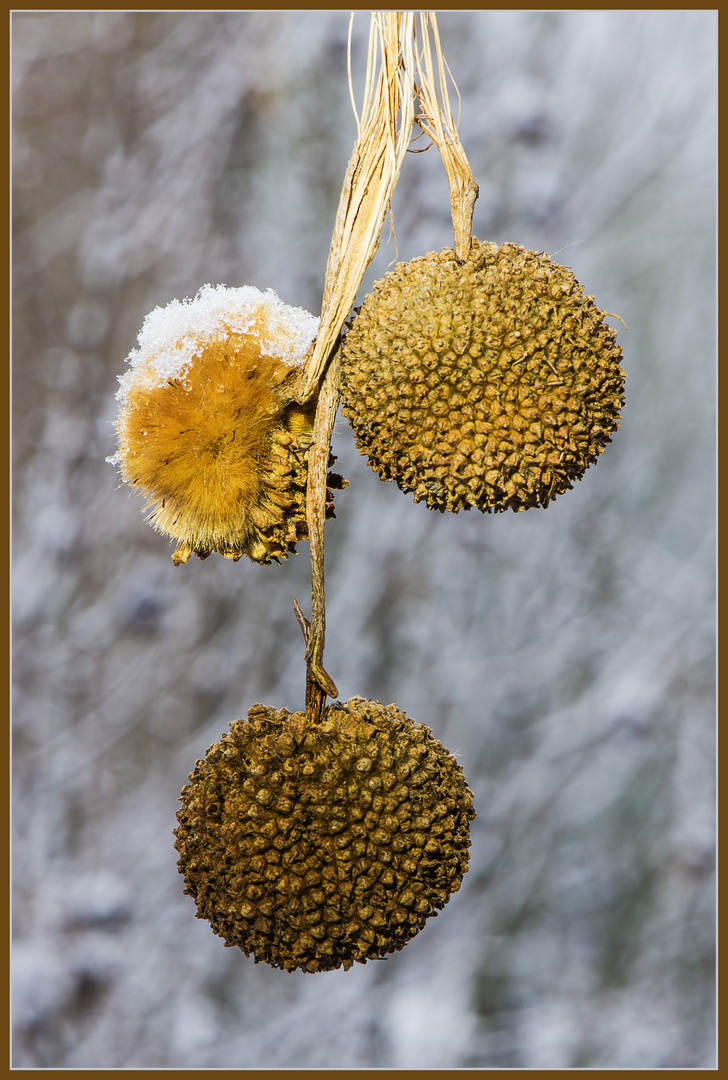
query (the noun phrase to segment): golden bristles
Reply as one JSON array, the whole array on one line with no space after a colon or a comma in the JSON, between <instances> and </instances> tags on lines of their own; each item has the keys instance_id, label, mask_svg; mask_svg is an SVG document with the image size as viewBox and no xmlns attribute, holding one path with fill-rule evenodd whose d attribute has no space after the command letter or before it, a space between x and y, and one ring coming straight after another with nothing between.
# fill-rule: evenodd
<instances>
[{"instance_id":1,"label":"golden bristles","mask_svg":"<svg viewBox=\"0 0 728 1080\"><path fill-rule=\"evenodd\" d=\"M316 725L304 715L257 705L199 760L182 791L175 845L186 888L197 904L197 917L209 920L215 933L256 960L290 971L319 972L343 968L402 949L460 886L468 862L469 824L476 814L461 767L425 725L416 724L394 706L355 698L328 706L321 724Z\"/></svg>"},{"instance_id":2,"label":"golden bristles","mask_svg":"<svg viewBox=\"0 0 728 1080\"><path fill-rule=\"evenodd\" d=\"M547 506L552 499L569 488L599 456L617 428L624 399L624 379L615 332L568 268L552 263L549 257L511 244L498 246L473 240L468 257L461 264L449 248L399 265L373 286L344 340L340 354L343 412L352 425L360 450L383 479L391 479L431 509L454 511L476 507L485 513Z\"/></svg>"},{"instance_id":3,"label":"golden bristles","mask_svg":"<svg viewBox=\"0 0 728 1080\"><path fill-rule=\"evenodd\" d=\"M115 459L123 480L147 497L148 519L156 529L180 542L173 556L175 566L188 561L192 552L203 559L215 551L235 561L244 554L261 565L286 558L307 535L306 508L307 461L317 400L298 405L294 396L301 368L290 360L290 342L283 334L277 347L278 325L272 325L264 304L257 304L242 331L219 317L211 332L169 339L162 361L154 342L139 351L131 370L123 377L118 422L118 451ZM178 306L188 320L195 314L193 305ZM173 364L176 353L186 348L187 362ZM200 318L209 320L209 312L203 308ZM334 513L328 489L328 513ZM341 478L331 476L332 487Z\"/></svg>"}]
</instances>

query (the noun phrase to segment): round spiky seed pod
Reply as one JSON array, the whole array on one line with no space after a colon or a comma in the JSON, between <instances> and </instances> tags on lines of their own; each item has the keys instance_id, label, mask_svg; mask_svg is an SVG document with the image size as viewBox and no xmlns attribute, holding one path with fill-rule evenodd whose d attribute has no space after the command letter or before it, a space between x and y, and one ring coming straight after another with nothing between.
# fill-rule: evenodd
<instances>
[{"instance_id":1,"label":"round spiky seed pod","mask_svg":"<svg viewBox=\"0 0 728 1080\"><path fill-rule=\"evenodd\" d=\"M399 265L374 285L345 337L340 356L340 389L343 405L362 452L383 481L391 479L431 509L457 511L474 507L486 513L547 506L554 497L573 486L610 441L624 403L624 375L615 333L569 269L551 262L550 257L509 244L480 243L474 239L467 260L461 265L450 248Z\"/></svg>"},{"instance_id":2,"label":"round spiky seed pod","mask_svg":"<svg viewBox=\"0 0 728 1080\"><path fill-rule=\"evenodd\" d=\"M119 379L118 452L110 461L118 465L123 480L145 495L151 525L180 543L172 558L176 565L187 562L193 553L204 559L214 551L236 561L244 554L261 565L284 559L307 534L305 506L308 450L312 436L316 400L298 405L294 396L303 358L318 329L318 320L301 309L285 306L272 291L206 285L192 301L175 301L147 316L139 336L139 348L130 354L131 369ZM332 474L331 487L347 483ZM332 494L328 490L328 514L333 515Z\"/></svg>"},{"instance_id":3,"label":"round spiky seed pod","mask_svg":"<svg viewBox=\"0 0 728 1080\"><path fill-rule=\"evenodd\" d=\"M415 723L394 706L353 697L348 703L329 705L319 726L302 714L255 705L245 721L236 721L196 766L182 792L175 843L187 893L197 901L197 917L209 920L215 933L254 959L288 971L325 972L400 950L448 900L467 870L472 796L459 765L426 726Z\"/></svg>"}]
</instances>

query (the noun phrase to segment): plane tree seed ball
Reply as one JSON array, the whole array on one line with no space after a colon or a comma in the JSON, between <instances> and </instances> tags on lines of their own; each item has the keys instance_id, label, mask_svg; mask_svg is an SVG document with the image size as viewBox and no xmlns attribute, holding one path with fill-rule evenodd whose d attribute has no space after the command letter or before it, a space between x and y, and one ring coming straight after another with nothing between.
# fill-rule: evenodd
<instances>
[{"instance_id":1,"label":"plane tree seed ball","mask_svg":"<svg viewBox=\"0 0 728 1080\"><path fill-rule=\"evenodd\" d=\"M355 698L328 706L321 724L315 725L303 714L254 705L245 721L236 721L196 766L182 792L175 843L187 893L195 899L198 918L208 920L216 934L254 959L288 971L320 972L351 965L401 950L447 902L467 871L470 821L475 817L473 798L460 766L426 726L414 722L395 706Z\"/></svg>"},{"instance_id":2,"label":"plane tree seed ball","mask_svg":"<svg viewBox=\"0 0 728 1080\"><path fill-rule=\"evenodd\" d=\"M568 268L553 263L549 257L511 244L497 245L473 240L468 259L461 265L449 248L398 265L374 285L346 334L340 354L340 388L344 415L350 420L360 451L383 480L392 480L431 509L454 512L475 507L486 513L544 507L578 480L603 451L618 425L624 400L624 374L615 332Z\"/></svg>"},{"instance_id":3,"label":"plane tree seed ball","mask_svg":"<svg viewBox=\"0 0 728 1080\"><path fill-rule=\"evenodd\" d=\"M146 497L149 523L179 543L172 557L176 565L187 562L193 553L204 559L215 551L235 561L244 555L261 564L284 560L307 535L306 510L307 455L312 437L316 400L298 405L294 394L306 351L317 334L318 320L301 309L288 307L269 289L265 294L251 287L234 288L207 286L192 301L174 302L149 314L139 336L139 348L130 354L131 369L119 379L118 453L110 460L119 467L122 479ZM344 486L346 482L331 473L329 487ZM330 487L327 496L329 517L334 514Z\"/></svg>"}]
</instances>

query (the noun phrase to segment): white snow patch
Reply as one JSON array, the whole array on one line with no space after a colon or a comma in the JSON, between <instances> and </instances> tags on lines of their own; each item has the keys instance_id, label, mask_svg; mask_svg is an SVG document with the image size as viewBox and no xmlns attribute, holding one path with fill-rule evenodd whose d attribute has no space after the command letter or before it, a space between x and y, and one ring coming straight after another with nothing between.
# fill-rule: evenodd
<instances>
[{"instance_id":1,"label":"white snow patch","mask_svg":"<svg viewBox=\"0 0 728 1080\"><path fill-rule=\"evenodd\" d=\"M133 369L119 377L120 387L116 397L123 403L131 386L143 369L151 387L162 385L167 379L180 377L201 349L231 332L251 335L260 339L261 354L268 353L290 366L299 366L318 331L319 319L303 309L285 305L271 288L263 292L252 286L232 287L207 284L200 289L194 299L174 300L164 307L158 307L146 316L138 337L139 345L127 358Z\"/></svg>"}]
</instances>

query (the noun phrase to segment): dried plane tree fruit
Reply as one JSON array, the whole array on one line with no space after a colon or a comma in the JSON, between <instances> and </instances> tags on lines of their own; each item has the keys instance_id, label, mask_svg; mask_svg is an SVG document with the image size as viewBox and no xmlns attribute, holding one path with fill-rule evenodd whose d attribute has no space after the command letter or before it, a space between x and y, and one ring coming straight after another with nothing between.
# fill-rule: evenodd
<instances>
[{"instance_id":1,"label":"dried plane tree fruit","mask_svg":"<svg viewBox=\"0 0 728 1080\"><path fill-rule=\"evenodd\" d=\"M569 268L553 263L549 257L512 244L479 243L475 238L463 263L450 248L398 265L376 284L356 315L340 348L340 389L344 415L350 420L360 450L383 480L391 479L431 509L455 512L473 507L487 513L547 506L552 499L573 486L610 442L624 403L624 375L615 333Z\"/></svg>"},{"instance_id":2,"label":"dried plane tree fruit","mask_svg":"<svg viewBox=\"0 0 728 1080\"><path fill-rule=\"evenodd\" d=\"M318 320L301 309L285 306L270 289L265 294L250 286L237 289L207 285L191 301L175 302L148 315L139 336L139 348L130 354L131 369L119 379L118 453L109 460L118 465L123 480L146 496L150 524L180 543L172 558L176 565L187 562L193 553L204 559L215 551L235 561L244 555L261 564L284 560L307 535L306 510L307 463L317 400L299 404L295 397L305 355L317 332ZM327 514L333 515L331 488L347 483L331 473L327 493Z\"/></svg>"},{"instance_id":3,"label":"dried plane tree fruit","mask_svg":"<svg viewBox=\"0 0 728 1080\"><path fill-rule=\"evenodd\" d=\"M426 726L414 722L395 706L355 698L328 706L321 724L314 724L305 715L256 705L199 760L181 794L175 845L186 888L197 904L197 917L210 921L213 931L254 959L288 971L320 972L345 967L401 950L459 887L468 864L469 823L475 816L472 796L459 765Z\"/></svg>"}]
</instances>

